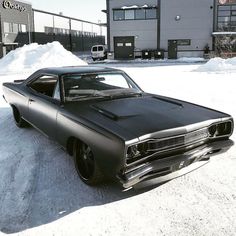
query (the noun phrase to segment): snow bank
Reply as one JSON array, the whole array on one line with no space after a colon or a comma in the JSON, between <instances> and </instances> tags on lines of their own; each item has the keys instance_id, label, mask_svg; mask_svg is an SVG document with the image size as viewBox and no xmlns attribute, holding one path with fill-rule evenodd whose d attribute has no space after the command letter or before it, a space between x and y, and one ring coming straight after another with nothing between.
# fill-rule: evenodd
<instances>
[{"instance_id":1,"label":"snow bank","mask_svg":"<svg viewBox=\"0 0 236 236\"><path fill-rule=\"evenodd\" d=\"M128 6L124 6L120 8L123 9L125 10L126 9L133 9L137 8L135 9L140 8L146 8L150 7L146 4L144 4L144 5L140 7L141 6L136 5ZM156 5L151 6L154 7L156 7Z\"/></svg>"},{"instance_id":2,"label":"snow bank","mask_svg":"<svg viewBox=\"0 0 236 236\"><path fill-rule=\"evenodd\" d=\"M198 67L195 71L200 72L208 72L221 71L221 72L225 71L225 72L229 71L236 70L236 57L227 59L223 59L218 57L216 58L210 59L207 63Z\"/></svg>"},{"instance_id":3,"label":"snow bank","mask_svg":"<svg viewBox=\"0 0 236 236\"><path fill-rule=\"evenodd\" d=\"M5 57L0 60L0 74L7 73L17 73L22 72L33 71L37 70L41 68L49 67L72 66L83 65L87 65L87 63L83 61L64 48L60 43L55 41L56 42L49 43L42 45L35 43L30 44L14 50L8 53Z\"/></svg>"},{"instance_id":4,"label":"snow bank","mask_svg":"<svg viewBox=\"0 0 236 236\"><path fill-rule=\"evenodd\" d=\"M122 9L131 9L138 8L138 6L137 5L134 5L130 6L124 6L120 8Z\"/></svg>"},{"instance_id":5,"label":"snow bank","mask_svg":"<svg viewBox=\"0 0 236 236\"><path fill-rule=\"evenodd\" d=\"M198 62L202 62L206 61L204 58L200 57L182 57L176 60L179 62L186 62L191 63Z\"/></svg>"}]
</instances>

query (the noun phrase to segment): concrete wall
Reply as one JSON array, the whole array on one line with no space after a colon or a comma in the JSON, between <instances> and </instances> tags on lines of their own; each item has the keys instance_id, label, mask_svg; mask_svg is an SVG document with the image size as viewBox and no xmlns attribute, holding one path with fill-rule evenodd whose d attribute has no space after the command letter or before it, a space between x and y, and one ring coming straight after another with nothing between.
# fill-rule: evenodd
<instances>
[{"instance_id":1,"label":"concrete wall","mask_svg":"<svg viewBox=\"0 0 236 236\"><path fill-rule=\"evenodd\" d=\"M200 56L204 55L202 51L207 43L212 50L212 37L211 35L213 31L214 1L212 0L161 0L161 6L160 43L160 48L168 50L168 40L175 39L191 39L191 46L178 46L179 56ZM176 16L180 16L180 20L176 21L175 18ZM188 53L183 51L188 51Z\"/></svg>"},{"instance_id":2,"label":"concrete wall","mask_svg":"<svg viewBox=\"0 0 236 236\"><path fill-rule=\"evenodd\" d=\"M113 11L112 9L116 8L120 8L124 6L130 6L135 5L142 6L145 4L152 6L157 5L158 0L145 0L147 1L139 0L109 0L109 11L110 17L109 21L110 27L110 51L114 51L113 37L118 36L135 36L135 51L145 49L157 49L157 33L158 21L157 19L147 20L135 20L113 21Z\"/></svg>"}]
</instances>

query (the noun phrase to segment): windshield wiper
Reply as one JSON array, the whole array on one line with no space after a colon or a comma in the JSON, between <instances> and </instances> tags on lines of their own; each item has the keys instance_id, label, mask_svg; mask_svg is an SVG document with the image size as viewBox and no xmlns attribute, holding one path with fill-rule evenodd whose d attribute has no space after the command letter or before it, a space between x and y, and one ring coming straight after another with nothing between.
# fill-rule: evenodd
<instances>
[{"instance_id":1,"label":"windshield wiper","mask_svg":"<svg viewBox=\"0 0 236 236\"><path fill-rule=\"evenodd\" d=\"M70 95L72 96L68 96L67 99L69 101L76 101L80 99L96 98L103 97L104 94L100 91L94 90L87 89L89 90L79 90L81 91L74 89L73 89L69 91L69 95Z\"/></svg>"},{"instance_id":2,"label":"windshield wiper","mask_svg":"<svg viewBox=\"0 0 236 236\"><path fill-rule=\"evenodd\" d=\"M66 99L69 101L76 101L84 99L100 98L101 98L105 97L103 95L95 94L90 94L84 95L86 94L80 94L82 95L78 95L75 97L70 97Z\"/></svg>"},{"instance_id":3,"label":"windshield wiper","mask_svg":"<svg viewBox=\"0 0 236 236\"><path fill-rule=\"evenodd\" d=\"M114 94L110 94L109 97L114 98L118 98L133 97L138 97L136 96L141 97L142 96L142 92L134 92L132 93L124 93Z\"/></svg>"},{"instance_id":4,"label":"windshield wiper","mask_svg":"<svg viewBox=\"0 0 236 236\"><path fill-rule=\"evenodd\" d=\"M67 99L69 101L75 101L87 99L91 99L104 98L113 99L129 97L133 97L142 96L142 93L143 92L132 89L121 89L117 90L105 90L101 91L95 90L83 90L85 91L72 90L71 89L70 94L75 96L68 96Z\"/></svg>"}]
</instances>

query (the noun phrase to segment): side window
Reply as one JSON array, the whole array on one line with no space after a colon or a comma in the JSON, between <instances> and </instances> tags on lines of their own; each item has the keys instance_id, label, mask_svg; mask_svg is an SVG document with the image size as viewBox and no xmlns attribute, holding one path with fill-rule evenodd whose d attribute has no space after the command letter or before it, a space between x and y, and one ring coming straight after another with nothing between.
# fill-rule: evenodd
<instances>
[{"instance_id":1,"label":"side window","mask_svg":"<svg viewBox=\"0 0 236 236\"><path fill-rule=\"evenodd\" d=\"M95 52L97 51L97 47L96 46L92 48L92 51Z\"/></svg>"},{"instance_id":2,"label":"side window","mask_svg":"<svg viewBox=\"0 0 236 236\"><path fill-rule=\"evenodd\" d=\"M43 94L50 97L54 97L55 93L55 89L58 81L58 77L53 75L45 75L41 76L37 79L28 85L29 87L38 93Z\"/></svg>"},{"instance_id":3,"label":"side window","mask_svg":"<svg viewBox=\"0 0 236 236\"><path fill-rule=\"evenodd\" d=\"M98 49L98 51L103 51L103 47L101 46L99 46Z\"/></svg>"}]
</instances>

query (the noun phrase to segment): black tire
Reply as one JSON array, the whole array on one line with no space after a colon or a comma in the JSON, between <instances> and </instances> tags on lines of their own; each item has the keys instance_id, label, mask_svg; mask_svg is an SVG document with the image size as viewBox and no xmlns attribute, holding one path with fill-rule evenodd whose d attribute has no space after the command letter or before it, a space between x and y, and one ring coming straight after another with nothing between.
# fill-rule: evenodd
<instances>
[{"instance_id":1,"label":"black tire","mask_svg":"<svg viewBox=\"0 0 236 236\"><path fill-rule=\"evenodd\" d=\"M74 142L73 149L74 165L75 163L76 170L78 174L82 181L88 185L97 185L103 182L104 178L104 176L100 170L97 164L92 151L90 147L86 144L75 140Z\"/></svg>"},{"instance_id":2,"label":"black tire","mask_svg":"<svg viewBox=\"0 0 236 236\"><path fill-rule=\"evenodd\" d=\"M29 125L21 116L20 112L19 111L16 107L12 106L14 120L16 125L20 128L28 127Z\"/></svg>"}]
</instances>

